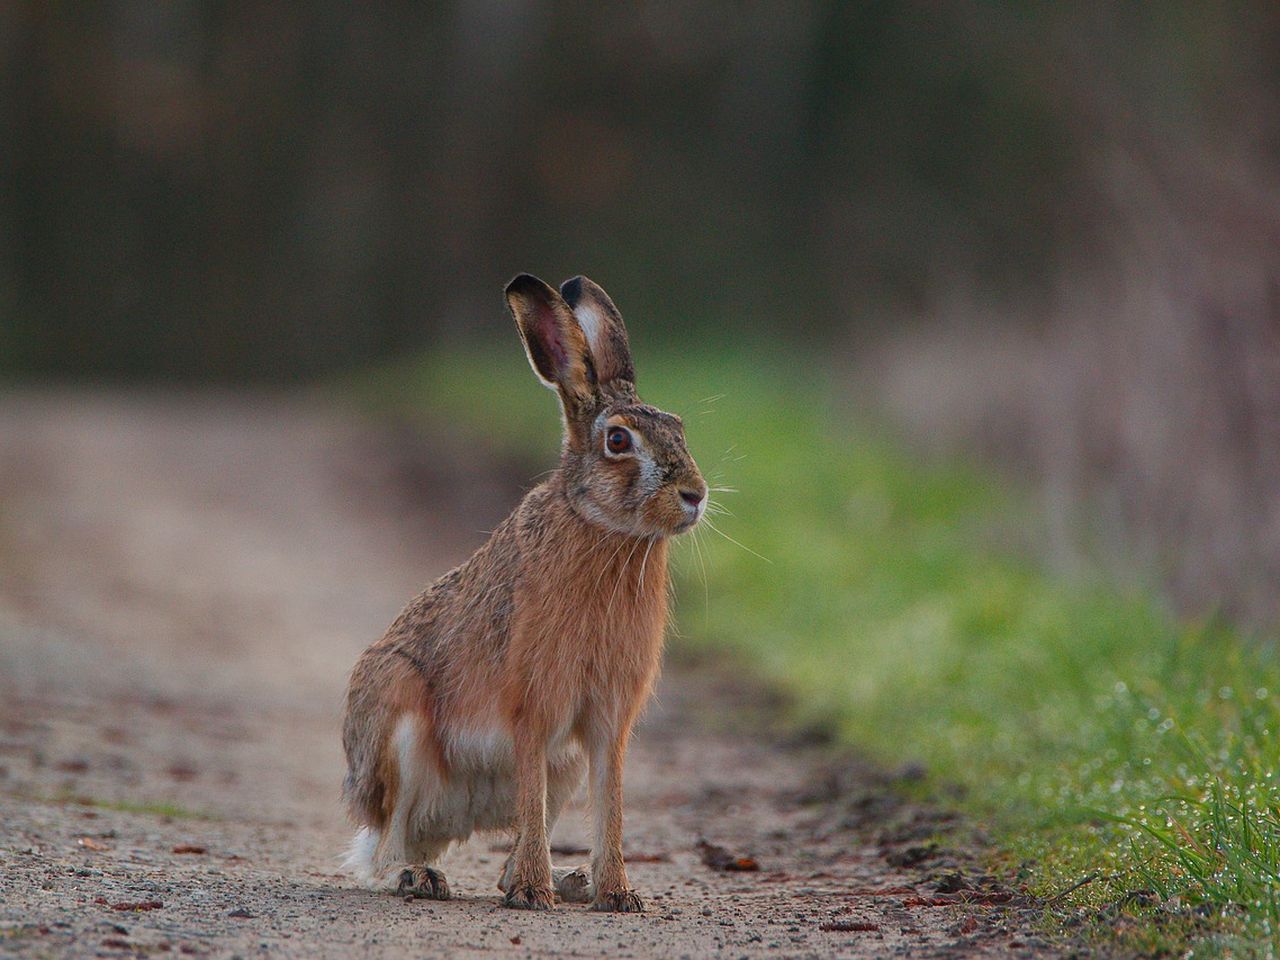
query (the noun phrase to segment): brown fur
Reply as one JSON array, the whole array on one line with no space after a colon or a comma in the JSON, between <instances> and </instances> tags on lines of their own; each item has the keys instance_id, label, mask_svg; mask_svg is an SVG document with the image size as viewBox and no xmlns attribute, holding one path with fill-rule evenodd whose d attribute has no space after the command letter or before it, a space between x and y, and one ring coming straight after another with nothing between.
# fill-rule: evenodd
<instances>
[{"instance_id":1,"label":"brown fur","mask_svg":"<svg viewBox=\"0 0 1280 960\"><path fill-rule=\"evenodd\" d=\"M597 831L593 860L595 906L602 909L640 910L640 900L628 886L622 855L622 767L633 724L651 693L658 672L667 613L667 538L696 524L702 509L687 502L706 493L705 483L687 452L679 419L641 403L635 395L630 354L621 318L602 290L581 277L565 285L569 301L536 279L522 275L510 284L507 295L535 370L561 397L566 433L560 468L528 494L472 558L428 587L363 655L351 675L343 740L349 764L345 793L354 820L386 833L402 798L400 761L392 735L405 716L416 718L417 747L441 784L472 773L459 738L463 732L501 727L514 747L514 807L501 818L519 837L504 884L509 905L540 908L552 905L552 877L547 838L550 824L582 768L572 757L553 766L547 750L567 738L583 750L590 765ZM618 426L628 429L636 444L627 456L606 455L603 437ZM598 312L580 326L568 301L592 304Z\"/></svg>"}]
</instances>

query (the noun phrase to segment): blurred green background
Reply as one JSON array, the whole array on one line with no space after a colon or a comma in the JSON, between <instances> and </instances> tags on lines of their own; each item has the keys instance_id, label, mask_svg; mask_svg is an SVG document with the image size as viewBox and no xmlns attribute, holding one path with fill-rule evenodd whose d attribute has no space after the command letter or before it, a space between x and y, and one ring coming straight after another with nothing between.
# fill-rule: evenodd
<instances>
[{"instance_id":1,"label":"blurred green background","mask_svg":"<svg viewBox=\"0 0 1280 960\"><path fill-rule=\"evenodd\" d=\"M1081 888L1086 903L1115 905L1136 885L1213 909L1139 927L1148 948L1238 934L1223 950L1262 949L1279 917L1280 795L1275 788L1280 577L1280 7L1272 3L590 3L523 0L390 6L334 3L5 5L0 17L0 375L13 383L330 383L379 412L460 422L477 440L538 460L554 422L522 364L499 293L507 277L527 269L554 283L583 272L607 287L629 320L646 396L687 413L695 456L737 490L716 523L771 562L710 535L680 572L686 642L736 650L795 694L803 719L889 759L904 742L944 781L959 782L1011 854L1036 857L1038 890L1048 894L1100 869L1114 882Z\"/></svg>"}]
</instances>

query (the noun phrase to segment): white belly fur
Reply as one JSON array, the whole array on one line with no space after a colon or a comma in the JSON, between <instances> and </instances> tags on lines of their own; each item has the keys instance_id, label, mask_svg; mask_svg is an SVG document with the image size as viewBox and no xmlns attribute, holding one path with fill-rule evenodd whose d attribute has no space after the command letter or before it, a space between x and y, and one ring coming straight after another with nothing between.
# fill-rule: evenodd
<instances>
[{"instance_id":1,"label":"white belly fur","mask_svg":"<svg viewBox=\"0 0 1280 960\"><path fill-rule=\"evenodd\" d=\"M477 831L510 829L514 824L516 793L513 744L509 732L501 727L463 728L446 732L443 745L450 775L443 779L420 745L418 719L407 713L398 722L393 736L400 772L399 805L407 805L407 847L414 847L414 838L451 841L464 840ZM581 767L581 752L576 743L570 741L567 723L564 731L553 737L548 749L549 779L555 779L556 772Z\"/></svg>"},{"instance_id":2,"label":"white belly fur","mask_svg":"<svg viewBox=\"0 0 1280 960\"><path fill-rule=\"evenodd\" d=\"M516 794L513 745L509 733L501 727L463 728L448 732L443 741L451 775L444 779L422 746L417 716L405 713L396 723L391 742L398 763L399 785L396 807L384 833L367 826L358 830L345 865L372 886L393 886L400 868L407 864L434 863L452 842L466 841L474 832L513 829ZM548 746L548 818L552 821L579 785L586 762L579 745L571 739L567 722Z\"/></svg>"},{"instance_id":3,"label":"white belly fur","mask_svg":"<svg viewBox=\"0 0 1280 960\"><path fill-rule=\"evenodd\" d=\"M499 829L508 826L514 807L514 782L511 743L498 730L465 730L446 737L444 747L451 775L443 779L418 744L417 718L407 715L398 722L395 733L401 778L400 802L411 805L410 832L422 836L437 837L451 841L465 839L477 830Z\"/></svg>"}]
</instances>

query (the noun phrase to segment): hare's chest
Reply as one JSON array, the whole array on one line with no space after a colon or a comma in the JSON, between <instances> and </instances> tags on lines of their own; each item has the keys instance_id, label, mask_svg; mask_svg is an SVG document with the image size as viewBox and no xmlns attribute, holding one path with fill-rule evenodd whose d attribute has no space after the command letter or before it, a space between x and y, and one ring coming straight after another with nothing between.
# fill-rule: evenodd
<instances>
[{"instance_id":1,"label":"hare's chest","mask_svg":"<svg viewBox=\"0 0 1280 960\"><path fill-rule=\"evenodd\" d=\"M634 611L629 617L611 622L588 638L584 638L582 663L576 699L579 726L586 729L616 726L618 722L632 716L650 695L659 671L665 623L663 619L649 615L647 611Z\"/></svg>"},{"instance_id":2,"label":"hare's chest","mask_svg":"<svg viewBox=\"0 0 1280 960\"><path fill-rule=\"evenodd\" d=\"M574 727L595 726L599 719L626 715L650 692L658 667L667 612L666 550L635 545L629 550L615 547L614 562L599 569L591 556L563 554L536 567L540 575L526 577L516 599L516 613L509 652L514 699L512 706L542 718L544 723L559 729L565 722Z\"/></svg>"}]
</instances>

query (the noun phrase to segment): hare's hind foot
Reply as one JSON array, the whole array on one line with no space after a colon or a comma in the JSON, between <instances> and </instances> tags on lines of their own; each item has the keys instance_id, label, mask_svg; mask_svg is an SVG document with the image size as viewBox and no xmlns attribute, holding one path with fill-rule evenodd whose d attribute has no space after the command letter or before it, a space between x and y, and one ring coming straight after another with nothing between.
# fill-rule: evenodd
<instances>
[{"instance_id":1,"label":"hare's hind foot","mask_svg":"<svg viewBox=\"0 0 1280 960\"><path fill-rule=\"evenodd\" d=\"M643 901L635 891L630 889L626 889L602 895L596 897L592 903L591 909L597 911L639 913L644 912L645 908Z\"/></svg>"},{"instance_id":2,"label":"hare's hind foot","mask_svg":"<svg viewBox=\"0 0 1280 960\"><path fill-rule=\"evenodd\" d=\"M451 899L451 893L444 874L433 868L423 865L406 868L400 872L396 889L396 895L423 899L446 900Z\"/></svg>"},{"instance_id":3,"label":"hare's hind foot","mask_svg":"<svg viewBox=\"0 0 1280 960\"><path fill-rule=\"evenodd\" d=\"M592 900L593 893L589 877L586 868L582 867L572 868L553 868L553 888L563 903L586 903Z\"/></svg>"}]
</instances>

